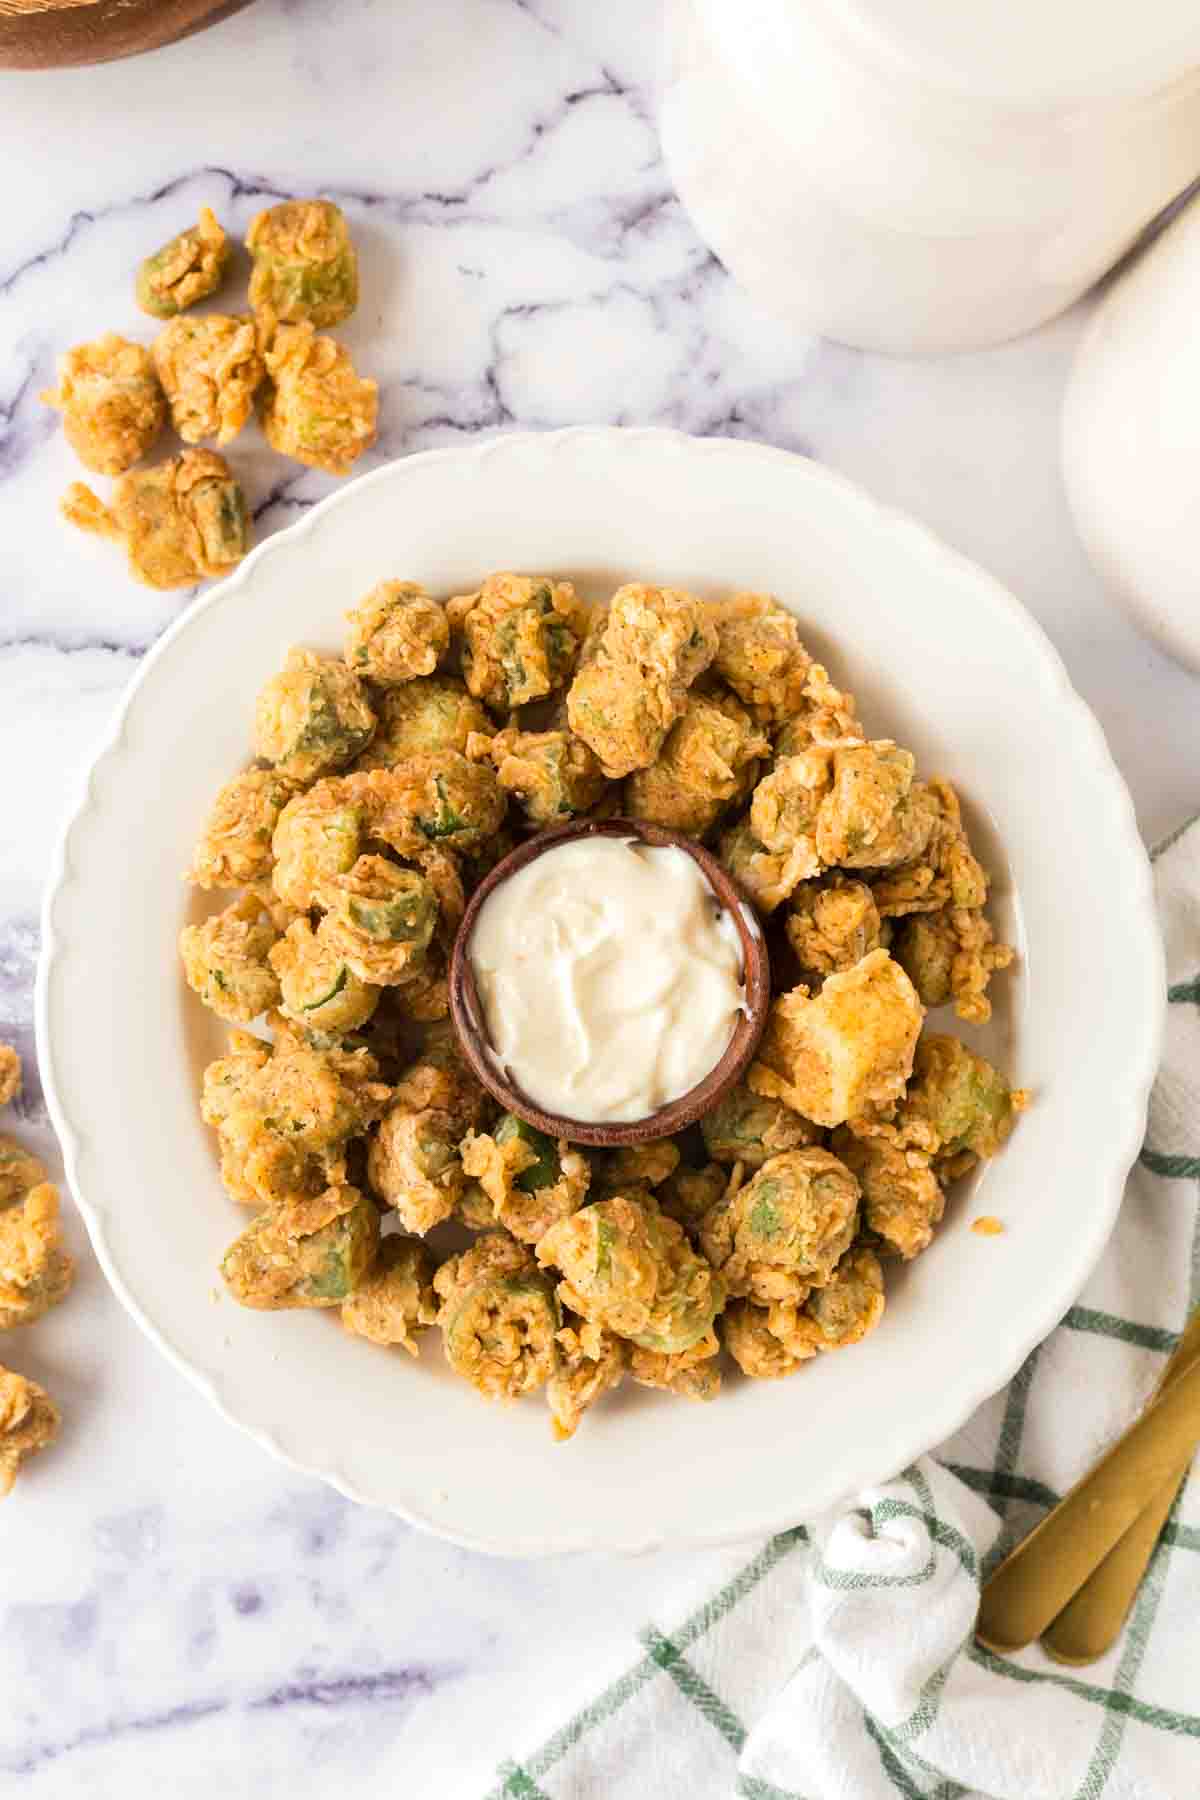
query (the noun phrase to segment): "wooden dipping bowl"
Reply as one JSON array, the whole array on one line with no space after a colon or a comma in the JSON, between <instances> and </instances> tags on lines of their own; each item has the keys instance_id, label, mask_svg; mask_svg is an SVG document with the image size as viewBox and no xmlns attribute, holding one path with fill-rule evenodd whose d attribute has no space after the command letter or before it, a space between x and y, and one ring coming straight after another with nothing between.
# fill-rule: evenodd
<instances>
[{"instance_id":1,"label":"wooden dipping bowl","mask_svg":"<svg viewBox=\"0 0 1200 1800\"><path fill-rule=\"evenodd\" d=\"M151 51L200 31L245 8L252 0L0 0L0 67L33 70L106 62Z\"/></svg>"},{"instance_id":2,"label":"wooden dipping bowl","mask_svg":"<svg viewBox=\"0 0 1200 1800\"><path fill-rule=\"evenodd\" d=\"M592 1146L634 1145L673 1135L699 1120L742 1077L753 1056L766 1023L771 990L769 952L752 906L725 869L710 852L681 833L639 820L613 818L600 821L581 821L542 832L520 845L492 869L471 898L453 947L449 972L449 1010L461 1047L476 1076L501 1105L549 1137ZM552 847L593 835L639 840L653 847L679 847L698 864L719 902L733 918L741 941L747 1010L740 1016L724 1054L700 1084L643 1119L626 1122L595 1122L565 1117L543 1111L506 1077L489 1053L487 1027L468 951L480 909L497 886Z\"/></svg>"}]
</instances>

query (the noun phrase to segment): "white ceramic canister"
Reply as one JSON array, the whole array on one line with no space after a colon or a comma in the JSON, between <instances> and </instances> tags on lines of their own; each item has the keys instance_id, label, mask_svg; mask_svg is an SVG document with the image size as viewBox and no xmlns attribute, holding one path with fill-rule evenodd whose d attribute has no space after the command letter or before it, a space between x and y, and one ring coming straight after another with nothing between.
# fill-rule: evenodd
<instances>
[{"instance_id":1,"label":"white ceramic canister","mask_svg":"<svg viewBox=\"0 0 1200 1800\"><path fill-rule=\"evenodd\" d=\"M670 72L662 106L662 137L673 180L701 235L758 300L802 329L868 348L897 352L949 350L998 342L1032 328L1067 307L1122 255L1149 221L1200 172L1200 0L669 0Z\"/></svg>"}]
</instances>

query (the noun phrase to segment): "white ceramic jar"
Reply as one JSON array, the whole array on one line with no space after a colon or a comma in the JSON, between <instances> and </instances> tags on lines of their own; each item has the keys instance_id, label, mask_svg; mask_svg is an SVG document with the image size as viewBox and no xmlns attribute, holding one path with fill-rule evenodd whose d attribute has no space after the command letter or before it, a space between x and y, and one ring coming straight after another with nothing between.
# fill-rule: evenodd
<instances>
[{"instance_id":1,"label":"white ceramic jar","mask_svg":"<svg viewBox=\"0 0 1200 1800\"><path fill-rule=\"evenodd\" d=\"M1151 218L1200 172L1200 3L1190 0L670 0L670 73L662 108L662 138L673 180L702 237L762 303L804 329L868 348L899 352L957 349L994 343L1028 330L1068 306L1120 257Z\"/></svg>"}]
</instances>

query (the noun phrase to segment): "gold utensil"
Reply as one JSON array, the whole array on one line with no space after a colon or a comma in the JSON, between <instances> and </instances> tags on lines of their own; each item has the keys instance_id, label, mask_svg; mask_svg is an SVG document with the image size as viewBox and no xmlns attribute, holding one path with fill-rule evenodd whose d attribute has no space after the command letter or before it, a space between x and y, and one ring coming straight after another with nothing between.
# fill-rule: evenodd
<instances>
[{"instance_id":1,"label":"gold utensil","mask_svg":"<svg viewBox=\"0 0 1200 1800\"><path fill-rule=\"evenodd\" d=\"M1174 1368L1166 1370L1160 1391L1124 1435L997 1569L984 1587L975 1636L987 1646L1002 1653L1023 1648L1044 1632L1192 1454L1200 1438L1200 1320L1193 1320L1177 1351Z\"/></svg>"},{"instance_id":2,"label":"gold utensil","mask_svg":"<svg viewBox=\"0 0 1200 1800\"><path fill-rule=\"evenodd\" d=\"M1119 1635L1191 1460L1184 1458L1135 1521L1042 1636L1042 1647L1054 1660L1074 1666L1089 1664L1105 1654ZM1164 1370L1157 1391L1168 1387L1200 1352L1200 1313L1198 1309Z\"/></svg>"}]
</instances>

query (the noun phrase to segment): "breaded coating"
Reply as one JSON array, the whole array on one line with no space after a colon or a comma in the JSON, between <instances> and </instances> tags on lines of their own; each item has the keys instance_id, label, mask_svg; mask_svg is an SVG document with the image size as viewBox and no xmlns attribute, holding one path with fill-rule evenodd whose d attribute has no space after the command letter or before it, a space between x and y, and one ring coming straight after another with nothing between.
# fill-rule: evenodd
<instances>
[{"instance_id":1,"label":"breaded coating","mask_svg":"<svg viewBox=\"0 0 1200 1800\"><path fill-rule=\"evenodd\" d=\"M365 1024L375 1011L382 990L360 979L341 955L315 933L306 917L294 921L281 939L273 944L267 957L279 983L279 1010L312 1031L344 1034Z\"/></svg>"},{"instance_id":2,"label":"breaded coating","mask_svg":"<svg viewBox=\"0 0 1200 1800\"><path fill-rule=\"evenodd\" d=\"M10 1206L47 1178L47 1171L43 1163L15 1140L0 1134L0 1209Z\"/></svg>"},{"instance_id":3,"label":"breaded coating","mask_svg":"<svg viewBox=\"0 0 1200 1800\"><path fill-rule=\"evenodd\" d=\"M0 1212L0 1331L37 1321L64 1298L74 1281L74 1260L62 1245L59 1218L59 1191L52 1183L44 1182L33 1187L21 1202Z\"/></svg>"},{"instance_id":4,"label":"breaded coating","mask_svg":"<svg viewBox=\"0 0 1200 1800\"><path fill-rule=\"evenodd\" d=\"M135 285L137 303L143 312L160 319L171 319L197 302L210 296L221 285L231 254L231 246L211 207L200 208L198 224L181 232L140 264Z\"/></svg>"},{"instance_id":5,"label":"breaded coating","mask_svg":"<svg viewBox=\"0 0 1200 1800\"><path fill-rule=\"evenodd\" d=\"M58 358L58 386L39 395L42 403L56 408L63 414L63 429L69 443L86 468L98 474L120 476L149 453L166 423L167 405L149 352L142 346L109 332L99 339L76 346Z\"/></svg>"},{"instance_id":6,"label":"breaded coating","mask_svg":"<svg viewBox=\"0 0 1200 1800\"><path fill-rule=\"evenodd\" d=\"M556 1441L565 1441L573 1435L585 1411L607 1392L619 1385L625 1373L629 1348L620 1337L586 1321L573 1319L557 1333L558 1363L547 1384L547 1398L552 1417L552 1430Z\"/></svg>"},{"instance_id":7,"label":"breaded coating","mask_svg":"<svg viewBox=\"0 0 1200 1800\"><path fill-rule=\"evenodd\" d=\"M842 1127L833 1141L837 1154L855 1174L862 1190L863 1218L866 1227L906 1261L927 1248L944 1211L945 1197L926 1153L876 1137L861 1139Z\"/></svg>"},{"instance_id":8,"label":"breaded coating","mask_svg":"<svg viewBox=\"0 0 1200 1800\"><path fill-rule=\"evenodd\" d=\"M176 318L160 333L153 346L154 364L168 402L174 427L185 443L196 444L210 437L223 447L239 433L251 416L255 394L265 376L265 365L259 351L253 319L214 314L193 318Z\"/></svg>"},{"instance_id":9,"label":"breaded coating","mask_svg":"<svg viewBox=\"0 0 1200 1800\"><path fill-rule=\"evenodd\" d=\"M595 1157L593 1185L600 1193L627 1193L633 1187L657 1188L674 1174L681 1162L681 1150L674 1140L666 1138L618 1147L605 1155Z\"/></svg>"},{"instance_id":10,"label":"breaded coating","mask_svg":"<svg viewBox=\"0 0 1200 1800\"><path fill-rule=\"evenodd\" d=\"M829 753L829 788L821 802L816 827L816 846L823 865L856 868L885 868L908 862L924 853L939 818L936 803L924 785L914 782L915 758L887 739L874 742L837 748Z\"/></svg>"},{"instance_id":11,"label":"breaded coating","mask_svg":"<svg viewBox=\"0 0 1200 1800\"><path fill-rule=\"evenodd\" d=\"M724 1344L743 1373L752 1379L780 1379L794 1373L804 1360L815 1354L815 1348L804 1348L799 1355L791 1355L769 1328L767 1309L746 1300L734 1300L726 1309L721 1322Z\"/></svg>"},{"instance_id":12,"label":"breaded coating","mask_svg":"<svg viewBox=\"0 0 1200 1800\"><path fill-rule=\"evenodd\" d=\"M512 726L488 740L476 740L467 747L471 756L486 755L495 767L501 790L516 797L528 822L542 829L590 810L606 792L609 784L589 746L565 728L528 733Z\"/></svg>"},{"instance_id":13,"label":"breaded coating","mask_svg":"<svg viewBox=\"0 0 1200 1800\"><path fill-rule=\"evenodd\" d=\"M802 1304L812 1287L827 1283L837 1262L853 1240L858 1223L859 1184L848 1168L827 1150L812 1148L781 1153L767 1160L744 1187L730 1189L701 1224L701 1244L711 1264L720 1271L731 1294L765 1303L783 1299Z\"/></svg>"},{"instance_id":14,"label":"breaded coating","mask_svg":"<svg viewBox=\"0 0 1200 1800\"><path fill-rule=\"evenodd\" d=\"M735 698L727 693L693 694L688 694L683 712L668 734L658 758L650 767L633 773L625 784L625 809L630 816L702 837L715 825L729 805L745 793L748 779L752 782L760 759L770 754L770 742Z\"/></svg>"},{"instance_id":15,"label":"breaded coating","mask_svg":"<svg viewBox=\"0 0 1200 1800\"><path fill-rule=\"evenodd\" d=\"M243 559L249 547L250 531L244 496L223 456L207 449L190 449L162 463L122 475L113 488L110 505L106 507L84 483L72 483L64 496L61 509L65 518L80 529L124 545L133 578L157 589L171 589L227 574Z\"/></svg>"},{"instance_id":16,"label":"breaded coating","mask_svg":"<svg viewBox=\"0 0 1200 1800\"><path fill-rule=\"evenodd\" d=\"M716 1398L721 1389L721 1373L718 1361L721 1347L715 1329L710 1330L686 1350L672 1354L635 1345L630 1349L629 1366L632 1379L641 1386L668 1392L687 1400L705 1402Z\"/></svg>"},{"instance_id":17,"label":"breaded coating","mask_svg":"<svg viewBox=\"0 0 1200 1800\"><path fill-rule=\"evenodd\" d=\"M357 306L359 286L357 257L342 210L331 201L308 199L282 202L255 215L244 240L254 262L249 291L250 303L268 334L277 322L306 322L319 329L335 326L350 316Z\"/></svg>"},{"instance_id":18,"label":"breaded coating","mask_svg":"<svg viewBox=\"0 0 1200 1800\"><path fill-rule=\"evenodd\" d=\"M887 1108L900 1096L912 1070L914 1052L924 1013L910 980L884 949L877 949L847 971L829 977L815 997L799 986L775 1001L747 1083L756 1094L779 1099L818 1124L831 1127L874 1110Z\"/></svg>"},{"instance_id":19,"label":"breaded coating","mask_svg":"<svg viewBox=\"0 0 1200 1800\"><path fill-rule=\"evenodd\" d=\"M395 768L374 770L349 777L347 791L354 794L366 808L371 834L405 857L420 856L432 846L467 854L481 847L501 829L505 813L505 798L491 766L472 762L456 751L446 750L414 756Z\"/></svg>"},{"instance_id":20,"label":"breaded coating","mask_svg":"<svg viewBox=\"0 0 1200 1800\"><path fill-rule=\"evenodd\" d=\"M926 1008L939 1007L953 1000L958 1018L975 1023L986 1023L992 1012L986 990L994 973L1011 965L1015 953L1009 945L995 942L992 925L978 908L948 906L931 913L915 913L902 920L893 940L892 953L911 979Z\"/></svg>"},{"instance_id":21,"label":"breaded coating","mask_svg":"<svg viewBox=\"0 0 1200 1800\"><path fill-rule=\"evenodd\" d=\"M961 807L954 789L944 780L933 780L923 786L924 802L934 810L934 826L923 852L870 880L881 917L901 917L912 913L937 911L946 906L977 911L987 902L988 878L972 851L961 820Z\"/></svg>"},{"instance_id":22,"label":"breaded coating","mask_svg":"<svg viewBox=\"0 0 1200 1800\"><path fill-rule=\"evenodd\" d=\"M378 1213L370 1201L351 1185L336 1185L317 1196L284 1202L263 1213L227 1250L221 1264L222 1277L232 1296L245 1306L261 1311L339 1306L353 1294L373 1266L379 1240Z\"/></svg>"},{"instance_id":23,"label":"breaded coating","mask_svg":"<svg viewBox=\"0 0 1200 1800\"><path fill-rule=\"evenodd\" d=\"M820 1128L778 1099L765 1098L754 1093L743 1080L728 1089L716 1106L700 1120L701 1131L710 1156L718 1163L732 1165L739 1162L749 1171L757 1170L770 1158L785 1151L807 1148L820 1142Z\"/></svg>"},{"instance_id":24,"label":"breaded coating","mask_svg":"<svg viewBox=\"0 0 1200 1800\"><path fill-rule=\"evenodd\" d=\"M926 1033L917 1045L911 1081L895 1113L895 1135L901 1143L921 1148L934 1157L934 1167L944 1179L952 1179L999 1150L1010 1135L1017 1115L1029 1102L1025 1091L1011 1089L1002 1073L951 1035Z\"/></svg>"},{"instance_id":25,"label":"breaded coating","mask_svg":"<svg viewBox=\"0 0 1200 1800\"><path fill-rule=\"evenodd\" d=\"M437 1320L437 1300L432 1284L432 1263L425 1246L413 1239L393 1234L381 1240L375 1265L341 1307L340 1320L347 1331L384 1347L400 1346L413 1356L418 1355L417 1335Z\"/></svg>"},{"instance_id":26,"label":"breaded coating","mask_svg":"<svg viewBox=\"0 0 1200 1800\"><path fill-rule=\"evenodd\" d=\"M349 872L327 878L317 889L317 903L327 910L316 932L323 947L341 957L362 982L377 986L390 986L411 973L431 941L439 913L435 890L426 876L375 855L360 856Z\"/></svg>"},{"instance_id":27,"label":"breaded coating","mask_svg":"<svg viewBox=\"0 0 1200 1800\"><path fill-rule=\"evenodd\" d=\"M713 609L719 639L713 668L769 731L783 725L803 707L811 659L801 643L796 619L769 595L742 591Z\"/></svg>"},{"instance_id":28,"label":"breaded coating","mask_svg":"<svg viewBox=\"0 0 1200 1800\"><path fill-rule=\"evenodd\" d=\"M787 1301L771 1302L768 1311L768 1327L789 1356L801 1361L806 1355L848 1347L861 1341L880 1322L885 1306L882 1268L876 1255L867 1247L852 1248L842 1257L828 1282L814 1291L802 1305Z\"/></svg>"},{"instance_id":29,"label":"breaded coating","mask_svg":"<svg viewBox=\"0 0 1200 1800\"><path fill-rule=\"evenodd\" d=\"M800 754L815 747L829 748L865 740L865 731L857 716L853 695L835 687L823 665L814 662L807 671L801 704L779 729L775 737L775 750L778 758Z\"/></svg>"},{"instance_id":30,"label":"breaded coating","mask_svg":"<svg viewBox=\"0 0 1200 1800\"><path fill-rule=\"evenodd\" d=\"M769 915L790 896L801 882L815 874L819 866L811 839L801 837L782 852L769 852L748 823L742 821L732 827L721 836L719 848L720 860L761 912Z\"/></svg>"},{"instance_id":31,"label":"breaded coating","mask_svg":"<svg viewBox=\"0 0 1200 1800\"><path fill-rule=\"evenodd\" d=\"M441 1302L437 1321L443 1332L446 1356L452 1368L488 1399L508 1401L545 1384L557 1371L560 1356L556 1339L562 1320L552 1281L540 1272L529 1250L501 1232L483 1234L469 1250L441 1265L433 1280Z\"/></svg>"},{"instance_id":32,"label":"breaded coating","mask_svg":"<svg viewBox=\"0 0 1200 1800\"><path fill-rule=\"evenodd\" d=\"M594 1202L552 1227L537 1245L537 1262L558 1267L564 1277L557 1290L562 1305L645 1348L674 1353L688 1349L709 1330L725 1299L725 1283L691 1247L681 1226L661 1214L647 1189Z\"/></svg>"},{"instance_id":33,"label":"breaded coating","mask_svg":"<svg viewBox=\"0 0 1200 1800\"><path fill-rule=\"evenodd\" d=\"M728 1182L729 1171L716 1162L710 1162L697 1169L683 1164L657 1188L655 1197L662 1212L680 1224L694 1240L705 1216L723 1196Z\"/></svg>"},{"instance_id":34,"label":"breaded coating","mask_svg":"<svg viewBox=\"0 0 1200 1800\"><path fill-rule=\"evenodd\" d=\"M452 629L461 646L463 675L470 693L501 715L556 692L572 674L586 625L586 610L569 582L555 582L548 577L497 573L488 576L477 592L452 598L447 607Z\"/></svg>"},{"instance_id":35,"label":"breaded coating","mask_svg":"<svg viewBox=\"0 0 1200 1800\"><path fill-rule=\"evenodd\" d=\"M756 839L770 853L802 860L802 880L815 876L822 866L817 844L817 831L822 801L829 790L829 752L812 750L794 756L777 759L772 769L754 789L749 816L750 827Z\"/></svg>"},{"instance_id":36,"label":"breaded coating","mask_svg":"<svg viewBox=\"0 0 1200 1800\"><path fill-rule=\"evenodd\" d=\"M465 753L472 735L491 733L493 726L479 702L470 696L462 684L450 676L428 676L406 681L402 686L387 688L375 699L378 722L374 737L355 762L355 770L392 767L418 755L445 750Z\"/></svg>"},{"instance_id":37,"label":"breaded coating","mask_svg":"<svg viewBox=\"0 0 1200 1800\"><path fill-rule=\"evenodd\" d=\"M219 791L200 838L196 843L186 878L200 888L233 888L261 881L269 876L274 865L273 836L283 810L298 791L294 782L274 769L252 768L233 778Z\"/></svg>"},{"instance_id":38,"label":"breaded coating","mask_svg":"<svg viewBox=\"0 0 1200 1800\"><path fill-rule=\"evenodd\" d=\"M328 778L317 781L307 792L297 793L282 806L271 840L272 885L279 899L298 912L306 912L317 903L318 890L331 878L349 873L358 861L367 826L365 806L344 779Z\"/></svg>"},{"instance_id":39,"label":"breaded coating","mask_svg":"<svg viewBox=\"0 0 1200 1800\"><path fill-rule=\"evenodd\" d=\"M254 896L246 893L198 926L186 926L179 935L179 949L188 985L211 1010L228 1022L247 1024L279 1003L280 989L277 974L269 959L279 936L271 919Z\"/></svg>"},{"instance_id":40,"label":"breaded coating","mask_svg":"<svg viewBox=\"0 0 1200 1800\"><path fill-rule=\"evenodd\" d=\"M316 334L308 323L280 326L264 356L270 381L264 389L260 410L263 431L274 450L301 463L337 475L344 475L375 441L378 409L378 383L357 375L349 352L332 338Z\"/></svg>"},{"instance_id":41,"label":"breaded coating","mask_svg":"<svg viewBox=\"0 0 1200 1800\"><path fill-rule=\"evenodd\" d=\"M589 1190L590 1168L586 1158L561 1139L557 1143L511 1113L505 1113L490 1133L470 1134L461 1145L462 1165L466 1174L476 1180L493 1205L494 1219L517 1239L534 1246L553 1225L577 1212Z\"/></svg>"},{"instance_id":42,"label":"breaded coating","mask_svg":"<svg viewBox=\"0 0 1200 1800\"><path fill-rule=\"evenodd\" d=\"M867 884L835 874L819 881L802 883L793 896L784 928L807 983L815 987L828 975L844 972L881 945L881 922L872 892Z\"/></svg>"},{"instance_id":43,"label":"breaded coating","mask_svg":"<svg viewBox=\"0 0 1200 1800\"><path fill-rule=\"evenodd\" d=\"M566 698L570 728L591 747L609 778L618 779L654 764L671 727L684 711L689 686L710 664L716 651L717 631L703 602L684 591L629 583L616 592L607 613L603 634L581 668Z\"/></svg>"},{"instance_id":44,"label":"breaded coating","mask_svg":"<svg viewBox=\"0 0 1200 1800\"><path fill-rule=\"evenodd\" d=\"M357 607L345 615L350 624L345 647L345 661L355 672L383 686L400 685L419 677L432 675L449 646L449 624L445 608L429 596L419 583L391 580L377 584Z\"/></svg>"},{"instance_id":45,"label":"breaded coating","mask_svg":"<svg viewBox=\"0 0 1200 1800\"><path fill-rule=\"evenodd\" d=\"M13 1046L0 1042L0 1106L11 1104L20 1093L22 1085L22 1069L19 1054Z\"/></svg>"},{"instance_id":46,"label":"breaded coating","mask_svg":"<svg viewBox=\"0 0 1200 1800\"><path fill-rule=\"evenodd\" d=\"M61 1421L59 1410L40 1386L7 1369L0 1367L0 1499L11 1492L23 1461L56 1441Z\"/></svg>"},{"instance_id":47,"label":"breaded coating","mask_svg":"<svg viewBox=\"0 0 1200 1800\"><path fill-rule=\"evenodd\" d=\"M375 716L361 681L340 659L326 658L294 646L289 652L283 669L266 683L256 699L254 726L254 753L286 775L304 783L351 761L368 743L375 729Z\"/></svg>"}]
</instances>

